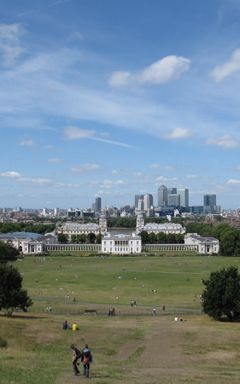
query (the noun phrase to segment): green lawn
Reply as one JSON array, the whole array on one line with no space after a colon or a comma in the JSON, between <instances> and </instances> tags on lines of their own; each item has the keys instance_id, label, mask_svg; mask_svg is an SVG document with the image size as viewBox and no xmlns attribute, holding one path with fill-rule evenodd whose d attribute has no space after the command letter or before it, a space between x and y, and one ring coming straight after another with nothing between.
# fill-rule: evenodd
<instances>
[{"instance_id":1,"label":"green lawn","mask_svg":"<svg viewBox=\"0 0 240 384\"><path fill-rule=\"evenodd\" d=\"M29 257L15 263L23 276L24 286L34 301L34 305L27 314L17 313L12 319L0 315L0 337L8 342L7 348L0 348L0 384L59 384L80 382L82 378L73 377L71 369L71 356L69 345L74 342L81 348L87 341L92 349L94 356L91 379L92 383L101 384L117 383L122 384L157 384L161 383L168 384L190 383L197 384L222 384L228 382L235 384L240 382L239 360L240 356L240 323L230 323L216 322L201 313L200 296L203 288L201 280L208 277L211 272L230 265L239 266L240 258L196 256L158 257L63 257L51 256L44 259ZM184 314L184 321L177 323L173 321L175 314L181 313L181 308L194 308L197 314ZM71 323L77 320L80 330L76 332L62 330L62 323L66 319ZM118 313L127 315L111 317L105 316L110 305L114 305ZM100 311L98 315L82 315L84 308L96 308ZM129 303L132 298L137 300L137 308L130 308ZM151 309L154 304L157 308L157 316L151 316ZM53 309L53 313L46 313L45 308L49 304ZM166 305L167 311L162 312L162 305ZM77 302L71 303L74 296ZM74 316L74 310L80 314ZM146 315L139 316L141 312Z\"/></svg>"}]
</instances>

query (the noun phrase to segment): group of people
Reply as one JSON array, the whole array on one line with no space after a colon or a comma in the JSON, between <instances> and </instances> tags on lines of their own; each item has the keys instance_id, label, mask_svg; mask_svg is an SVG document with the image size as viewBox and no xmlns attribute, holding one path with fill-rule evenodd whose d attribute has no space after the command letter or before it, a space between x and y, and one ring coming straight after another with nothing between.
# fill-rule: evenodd
<instances>
[{"instance_id":1,"label":"group of people","mask_svg":"<svg viewBox=\"0 0 240 384\"><path fill-rule=\"evenodd\" d=\"M92 354L87 344L85 346L81 352L73 343L70 347L72 351L72 362L73 374L76 376L80 374L80 371L78 367L80 361L83 365L83 374L85 377L89 377L90 367L90 365L93 359Z\"/></svg>"},{"instance_id":2,"label":"group of people","mask_svg":"<svg viewBox=\"0 0 240 384\"><path fill-rule=\"evenodd\" d=\"M75 331L79 330L78 326L76 322L73 322L71 326L68 324L67 320L65 320L62 327L64 330L72 329L70 330Z\"/></svg>"}]
</instances>

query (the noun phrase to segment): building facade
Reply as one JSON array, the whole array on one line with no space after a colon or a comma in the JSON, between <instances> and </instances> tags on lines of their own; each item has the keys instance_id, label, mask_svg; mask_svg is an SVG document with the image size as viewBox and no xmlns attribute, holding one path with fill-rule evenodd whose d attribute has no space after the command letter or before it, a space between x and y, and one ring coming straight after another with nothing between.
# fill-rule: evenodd
<instances>
[{"instance_id":1,"label":"building facade","mask_svg":"<svg viewBox=\"0 0 240 384\"><path fill-rule=\"evenodd\" d=\"M142 250L141 237L133 233L132 235L118 234L114 234L107 233L103 238L101 244L101 249L102 253L123 254L140 254Z\"/></svg>"},{"instance_id":2,"label":"building facade","mask_svg":"<svg viewBox=\"0 0 240 384\"><path fill-rule=\"evenodd\" d=\"M198 247L198 253L203 254L218 254L219 252L219 240L215 238L211 237L205 237L201 236L196 233L189 233L184 236L184 243L187 245L197 245Z\"/></svg>"},{"instance_id":3,"label":"building facade","mask_svg":"<svg viewBox=\"0 0 240 384\"><path fill-rule=\"evenodd\" d=\"M91 233L95 234L96 236L99 234L105 234L107 230L107 221L105 216L101 215L99 219L99 224L93 223L88 223L84 224L71 222L67 222L62 225L58 226L57 231L56 229L57 234L61 233L67 235L69 239L70 242L71 240L72 235L79 235L83 234L87 235Z\"/></svg>"},{"instance_id":4,"label":"building facade","mask_svg":"<svg viewBox=\"0 0 240 384\"><path fill-rule=\"evenodd\" d=\"M163 232L161 233L170 234L183 234L187 231L186 230L181 224L169 223L158 224L156 223L150 223L144 224L144 220L143 215L141 215L141 214L137 216L136 225L136 233L138 234L142 232L142 231L146 231L148 233L152 233L157 234Z\"/></svg>"}]
</instances>

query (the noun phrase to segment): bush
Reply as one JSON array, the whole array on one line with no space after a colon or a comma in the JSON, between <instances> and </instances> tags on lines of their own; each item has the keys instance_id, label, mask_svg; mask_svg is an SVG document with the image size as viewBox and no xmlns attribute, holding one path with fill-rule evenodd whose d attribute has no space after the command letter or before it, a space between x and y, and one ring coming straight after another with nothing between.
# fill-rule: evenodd
<instances>
[{"instance_id":1,"label":"bush","mask_svg":"<svg viewBox=\"0 0 240 384\"><path fill-rule=\"evenodd\" d=\"M7 341L1 337L0 338L0 348L6 348L7 346Z\"/></svg>"}]
</instances>

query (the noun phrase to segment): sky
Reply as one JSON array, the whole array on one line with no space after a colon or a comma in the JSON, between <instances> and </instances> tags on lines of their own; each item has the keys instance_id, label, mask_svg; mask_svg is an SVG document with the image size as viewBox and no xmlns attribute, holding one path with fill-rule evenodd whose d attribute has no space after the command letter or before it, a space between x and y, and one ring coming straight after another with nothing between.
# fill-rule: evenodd
<instances>
[{"instance_id":1,"label":"sky","mask_svg":"<svg viewBox=\"0 0 240 384\"><path fill-rule=\"evenodd\" d=\"M234 0L69 0L0 0L0 166L0 207L46 208L89 208L97 195L102 197L103 206L121 206L134 203L134 194L152 193L157 206L157 190L160 185L189 189L190 205L203 205L203 194L216 193L218 204L227 209L240 207L240 91L240 0Z\"/></svg>"}]
</instances>

